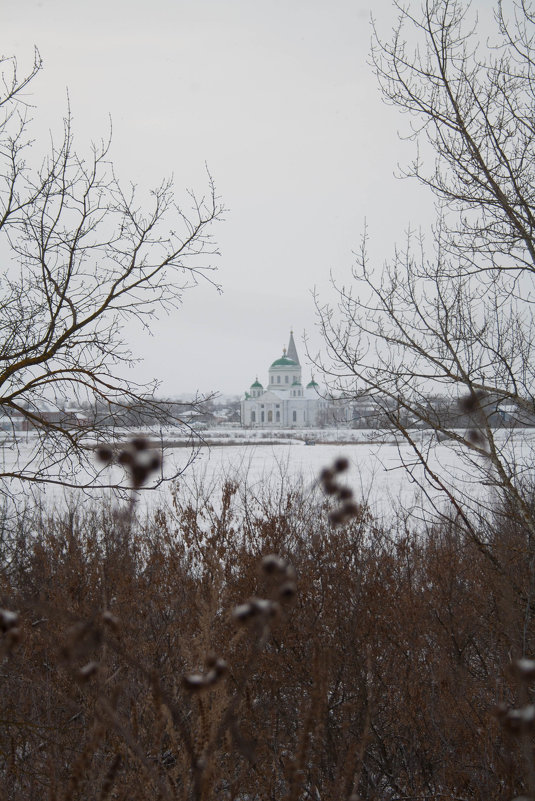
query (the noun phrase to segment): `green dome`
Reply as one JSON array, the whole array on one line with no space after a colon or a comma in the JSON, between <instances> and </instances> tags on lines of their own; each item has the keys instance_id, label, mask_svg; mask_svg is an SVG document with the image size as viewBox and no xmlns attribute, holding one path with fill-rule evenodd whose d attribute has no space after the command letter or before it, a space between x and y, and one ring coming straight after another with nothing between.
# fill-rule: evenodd
<instances>
[{"instance_id":1,"label":"green dome","mask_svg":"<svg viewBox=\"0 0 535 801\"><path fill-rule=\"evenodd\" d=\"M271 368L276 367L298 367L299 365L293 360L285 356L283 356L272 363Z\"/></svg>"},{"instance_id":2,"label":"green dome","mask_svg":"<svg viewBox=\"0 0 535 801\"><path fill-rule=\"evenodd\" d=\"M292 386L301 386L301 383L299 379L294 379Z\"/></svg>"},{"instance_id":3,"label":"green dome","mask_svg":"<svg viewBox=\"0 0 535 801\"><path fill-rule=\"evenodd\" d=\"M263 385L257 380L251 385L251 389L256 388L263 389Z\"/></svg>"},{"instance_id":4,"label":"green dome","mask_svg":"<svg viewBox=\"0 0 535 801\"><path fill-rule=\"evenodd\" d=\"M307 388L316 388L319 386L315 381L313 378L307 385Z\"/></svg>"}]
</instances>

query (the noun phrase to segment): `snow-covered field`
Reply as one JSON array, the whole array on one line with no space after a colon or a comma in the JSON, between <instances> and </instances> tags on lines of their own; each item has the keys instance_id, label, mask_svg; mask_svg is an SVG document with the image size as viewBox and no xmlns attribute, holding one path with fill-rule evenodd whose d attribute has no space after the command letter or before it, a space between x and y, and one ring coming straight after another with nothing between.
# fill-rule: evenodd
<instances>
[{"instance_id":1,"label":"snow-covered field","mask_svg":"<svg viewBox=\"0 0 535 801\"><path fill-rule=\"evenodd\" d=\"M177 437L176 431L152 432L152 440L164 444L164 472L168 477L187 467L178 484L202 484L215 494L224 479L230 477L248 485L256 491L271 483L276 485L296 479L302 479L306 491L317 492L317 479L322 469L329 466L338 456L345 455L351 467L343 479L353 490L357 498L368 503L375 514L381 516L396 508L412 509L416 516L431 508L441 494L417 460L411 448L402 441L397 442L392 432L381 432L365 430L328 430L312 432L280 432L281 440L273 432L229 430L203 432L214 445L199 446L192 464L188 465L192 452ZM470 505L493 500L492 476L484 458L476 456L467 464L467 453L456 444L438 443L430 431L414 433L419 445L426 452L430 468ZM518 431L513 435L505 429L496 433L499 445L510 460L530 473L532 469L535 430ZM40 489L32 488L34 497L54 504L86 498L79 491L50 487ZM140 505L149 507L166 503L170 500L169 484L153 492L146 491L139 494ZM16 452L6 444L0 452L5 468L13 467ZM122 479L121 468L104 468L101 477L104 482ZM133 435L131 431L117 432L119 440L126 441ZM32 443L18 442L21 456ZM315 440L317 444L310 446L305 444L305 437Z\"/></svg>"},{"instance_id":2,"label":"snow-covered field","mask_svg":"<svg viewBox=\"0 0 535 801\"><path fill-rule=\"evenodd\" d=\"M415 464L414 452L407 444L395 444L391 439L385 443L367 442L318 444L312 447L300 442L287 444L267 444L201 449L195 462L184 475L184 482L197 481L215 488L225 476L246 478L249 487L256 490L267 484L276 484L296 478L302 479L305 487L312 492L318 491L318 477L323 468L329 467L338 456L347 456L350 466L344 477L344 482L352 488L357 499L368 503L374 513L380 517L395 508L414 509L416 515L419 509L428 508L440 494L425 480L423 466ZM430 464L442 476L474 499L481 490L479 479L473 472L466 472L461 454L449 445L440 444L432 447L429 454ZM420 483L424 485L430 497L421 490ZM410 472L405 468L410 465Z\"/></svg>"}]
</instances>

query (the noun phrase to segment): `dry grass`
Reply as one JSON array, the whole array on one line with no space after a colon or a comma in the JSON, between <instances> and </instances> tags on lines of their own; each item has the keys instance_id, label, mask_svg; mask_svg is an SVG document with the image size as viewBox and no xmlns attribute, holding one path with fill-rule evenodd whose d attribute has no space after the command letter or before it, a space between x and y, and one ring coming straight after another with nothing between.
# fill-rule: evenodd
<instances>
[{"instance_id":1,"label":"dry grass","mask_svg":"<svg viewBox=\"0 0 535 801\"><path fill-rule=\"evenodd\" d=\"M530 790L531 727L515 727L513 709L529 707L531 680L512 676L507 666L533 651L532 607L526 601L532 581L529 545L519 524L500 525L487 540L503 567L499 572L453 522L418 535L394 521L389 529L375 524L363 506L331 524L338 505L351 502L333 470L323 478L336 485L329 499L312 501L291 485L277 496L252 499L228 481L218 499L183 500L177 493L174 512L159 512L143 523L95 504L6 532L0 586L2 662L0 693L0 798L19 800L130 799L329 801L336 799L506 799Z\"/></svg>"}]
</instances>

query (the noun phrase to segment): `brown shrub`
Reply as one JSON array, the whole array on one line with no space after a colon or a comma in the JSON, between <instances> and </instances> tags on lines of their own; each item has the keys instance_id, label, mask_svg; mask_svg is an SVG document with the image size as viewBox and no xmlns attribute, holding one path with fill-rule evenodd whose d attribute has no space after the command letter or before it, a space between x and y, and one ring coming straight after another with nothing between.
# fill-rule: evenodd
<instances>
[{"instance_id":1,"label":"brown shrub","mask_svg":"<svg viewBox=\"0 0 535 801\"><path fill-rule=\"evenodd\" d=\"M242 496L236 483L226 482L219 498L189 498L176 493L174 512L159 511L142 523L98 505L35 521L31 533L12 530L12 549L0 576L0 607L9 613L2 630L0 766L2 792L8 799L259 799L345 799L356 793L362 799L438 798L507 799L525 790L524 741L502 726L493 712L500 702L510 706L529 699L530 687L519 688L505 668L514 659L533 652L532 607L510 586L508 571L515 570L515 586L530 587L529 542L518 522L504 516L489 545L505 567L501 572L457 525L447 521L422 534L392 522L389 528L376 524L365 510L334 529L329 523L329 506L293 487L274 497Z\"/></svg>"}]
</instances>

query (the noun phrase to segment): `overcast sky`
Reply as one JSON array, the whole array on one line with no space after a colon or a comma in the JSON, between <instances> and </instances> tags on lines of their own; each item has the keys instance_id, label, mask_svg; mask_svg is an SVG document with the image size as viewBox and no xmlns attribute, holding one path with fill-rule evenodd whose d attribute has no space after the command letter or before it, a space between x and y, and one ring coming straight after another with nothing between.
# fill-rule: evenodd
<instances>
[{"instance_id":1,"label":"overcast sky","mask_svg":"<svg viewBox=\"0 0 535 801\"><path fill-rule=\"evenodd\" d=\"M17 56L22 67L31 63L33 45L38 45L45 67L31 87L40 131L59 130L68 88L78 149L107 134L110 115L113 122L112 158L121 177L148 188L173 173L179 199L186 188L204 190L206 162L229 212L215 231L222 255L216 260L222 295L206 283L185 294L182 307L153 326L153 337L131 328L127 334L144 363L136 369L136 379L160 379L164 395L211 390L240 394L258 377L265 383L269 364L280 356L292 327L303 363L302 335L306 331L313 349L319 346L311 290L315 287L328 299L330 273L347 280L366 217L379 265L409 224L428 220L430 199L416 185L394 179L397 162L407 163L413 146L398 142L397 131L406 121L382 102L368 61L371 10L386 33L398 16L389 0L211 0L92 0L91 4L65 0L2 0L0 53Z\"/></svg>"}]
</instances>

